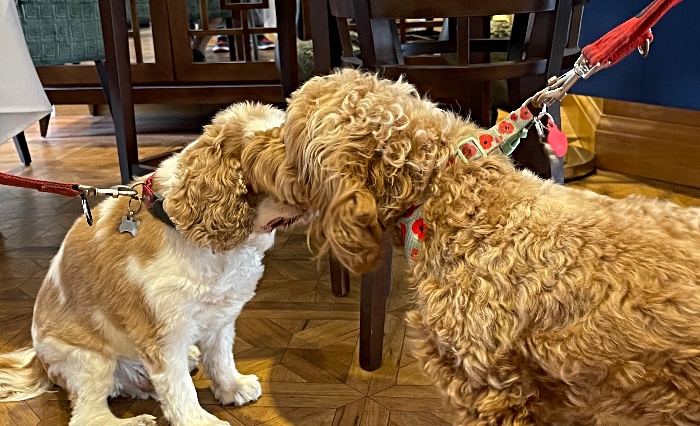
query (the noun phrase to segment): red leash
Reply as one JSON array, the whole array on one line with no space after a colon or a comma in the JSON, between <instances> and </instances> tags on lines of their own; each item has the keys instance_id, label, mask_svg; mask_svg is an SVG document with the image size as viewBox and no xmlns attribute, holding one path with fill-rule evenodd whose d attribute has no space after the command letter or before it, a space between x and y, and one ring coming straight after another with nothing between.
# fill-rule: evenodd
<instances>
[{"instance_id":1,"label":"red leash","mask_svg":"<svg viewBox=\"0 0 700 426\"><path fill-rule=\"evenodd\" d=\"M650 45L653 40L653 34L651 28L674 6L678 4L683 0L655 0L639 14L610 31L595 42L583 48L581 55L575 64L573 69L559 77L554 77L549 80L547 87L533 96L528 102L532 102L536 106L546 105L551 106L554 102L562 100L573 85L580 79L586 79L600 70L611 66L617 63L636 49L645 57L649 52Z\"/></svg>"},{"instance_id":2,"label":"red leash","mask_svg":"<svg viewBox=\"0 0 700 426\"><path fill-rule=\"evenodd\" d=\"M130 186L120 185L109 188L100 188L72 183L63 183L27 178L8 174L0 172L0 185L4 185L23 188L34 189L43 192L72 197L80 196L84 214L85 214L88 225L92 226L92 215L87 200L86 196L104 195L114 197L127 196L138 200L138 192L133 188L142 183L137 183Z\"/></svg>"},{"instance_id":3,"label":"red leash","mask_svg":"<svg viewBox=\"0 0 700 426\"><path fill-rule=\"evenodd\" d=\"M69 183L61 183L34 179L16 176L0 172L0 185L5 185L33 189L43 192L51 193L71 197L75 197L81 195L83 192L78 189L80 185Z\"/></svg>"},{"instance_id":4,"label":"red leash","mask_svg":"<svg viewBox=\"0 0 700 426\"><path fill-rule=\"evenodd\" d=\"M655 0L640 13L612 30L595 42L585 47L581 52L589 64L607 64L611 66L615 64L638 48L642 54L648 53L648 46L653 40L653 34L651 28L675 5L679 4L682 0Z\"/></svg>"}]
</instances>

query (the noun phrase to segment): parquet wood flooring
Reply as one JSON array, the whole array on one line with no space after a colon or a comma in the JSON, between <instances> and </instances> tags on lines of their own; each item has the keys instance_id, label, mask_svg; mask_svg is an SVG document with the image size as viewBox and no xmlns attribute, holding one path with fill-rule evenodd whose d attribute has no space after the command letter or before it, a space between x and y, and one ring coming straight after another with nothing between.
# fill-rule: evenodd
<instances>
[{"instance_id":1,"label":"parquet wood flooring","mask_svg":"<svg viewBox=\"0 0 700 426\"><path fill-rule=\"evenodd\" d=\"M280 233L275 247L265 258L266 272L255 297L245 308L236 325L237 333L234 349L238 369L245 374L256 373L261 379L264 394L256 403L241 407L220 406L207 386L211 383L200 369L192 374L200 401L207 410L236 426L268 425L393 426L427 426L448 425L452 420L433 387L410 355L410 341L406 338L403 314L411 306L403 274L406 264L399 253L395 254L394 280L388 308L383 366L374 372L362 371L358 362L359 279L354 278L348 296L341 298L331 295L327 262L311 260L302 231ZM0 353L30 345L30 327L33 302L51 258L58 249L63 237L81 210L78 200L21 189L0 187ZM0 144L0 171L40 178L103 185L116 185L119 175L112 126L109 117L59 116L52 119L47 139L41 139L35 126L26 134L34 162L28 169L20 164L12 143ZM31 426L62 426L68 424L70 408L66 392L57 390L24 402L0 404L0 425ZM624 176L601 173L573 184L615 196L633 193L668 198L685 205L700 205L700 199L670 191L668 187L646 185ZM154 155L183 145L197 136L191 133L171 133L146 125L140 136L141 155ZM125 418L148 412L159 417L159 424L165 424L158 403L153 400L132 400L118 398L109 402L116 416Z\"/></svg>"}]
</instances>

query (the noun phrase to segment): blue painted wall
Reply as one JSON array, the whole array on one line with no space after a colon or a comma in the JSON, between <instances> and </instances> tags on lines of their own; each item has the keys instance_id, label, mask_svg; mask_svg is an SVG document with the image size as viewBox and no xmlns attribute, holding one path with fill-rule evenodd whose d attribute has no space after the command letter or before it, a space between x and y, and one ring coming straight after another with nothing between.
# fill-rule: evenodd
<instances>
[{"instance_id":1,"label":"blue painted wall","mask_svg":"<svg viewBox=\"0 0 700 426\"><path fill-rule=\"evenodd\" d=\"M613 99L689 109L700 110L700 0L685 0L671 9L653 29L655 38L649 56L645 59L635 52L614 66L596 74L586 81L579 81L570 92ZM641 11L652 0L591 0L584 12L580 46L584 46L593 42L613 28Z\"/></svg>"}]
</instances>

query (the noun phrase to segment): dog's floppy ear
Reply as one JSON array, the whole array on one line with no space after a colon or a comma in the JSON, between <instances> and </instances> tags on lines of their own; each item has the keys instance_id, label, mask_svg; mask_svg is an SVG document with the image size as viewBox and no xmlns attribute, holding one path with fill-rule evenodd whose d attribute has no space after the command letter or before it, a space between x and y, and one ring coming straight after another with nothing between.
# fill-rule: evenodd
<instances>
[{"instance_id":1,"label":"dog's floppy ear","mask_svg":"<svg viewBox=\"0 0 700 426\"><path fill-rule=\"evenodd\" d=\"M355 273L363 273L374 269L380 257L381 239L383 231L378 221L376 202L372 193L357 183L334 190L326 211L320 216L323 217L322 229L325 239L323 250L329 249L343 265Z\"/></svg>"},{"instance_id":2,"label":"dog's floppy ear","mask_svg":"<svg viewBox=\"0 0 700 426\"><path fill-rule=\"evenodd\" d=\"M178 179L165 199L164 208L177 228L189 241L197 246L211 248L213 252L228 251L247 239L252 230L255 211L246 198L247 188L242 175L241 165L239 160L240 150L225 146L223 138L208 138L204 135L200 140L182 153L177 172Z\"/></svg>"}]
</instances>

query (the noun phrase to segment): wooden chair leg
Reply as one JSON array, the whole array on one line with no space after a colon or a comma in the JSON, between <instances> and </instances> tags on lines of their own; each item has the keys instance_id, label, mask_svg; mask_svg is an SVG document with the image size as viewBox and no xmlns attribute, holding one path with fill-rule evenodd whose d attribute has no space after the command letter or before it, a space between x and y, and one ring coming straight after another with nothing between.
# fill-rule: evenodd
<instances>
[{"instance_id":1,"label":"wooden chair leg","mask_svg":"<svg viewBox=\"0 0 700 426\"><path fill-rule=\"evenodd\" d=\"M391 270L393 249L391 235L387 232L384 236L380 262L375 270L362 276L361 281L360 326L360 341L359 362L362 369L369 371L374 371L382 365L383 342L386 307L391 281Z\"/></svg>"},{"instance_id":2,"label":"wooden chair leg","mask_svg":"<svg viewBox=\"0 0 700 426\"><path fill-rule=\"evenodd\" d=\"M299 79L297 54L296 45L296 1L290 0L276 2L276 14L278 34L277 44L279 49L281 83L285 100L299 85Z\"/></svg>"},{"instance_id":3,"label":"wooden chair leg","mask_svg":"<svg viewBox=\"0 0 700 426\"><path fill-rule=\"evenodd\" d=\"M330 260L331 287L332 293L336 296L343 297L349 292L350 280L349 271L341 265L339 261L335 257L331 255Z\"/></svg>"},{"instance_id":4,"label":"wooden chair leg","mask_svg":"<svg viewBox=\"0 0 700 426\"><path fill-rule=\"evenodd\" d=\"M330 73L334 67L341 67L342 45L336 19L330 14L329 4L327 0L309 0L309 8L315 12L310 15L311 37L312 35L314 54L314 73L317 75L324 75Z\"/></svg>"},{"instance_id":5,"label":"wooden chair leg","mask_svg":"<svg viewBox=\"0 0 700 426\"><path fill-rule=\"evenodd\" d=\"M39 120L40 134L42 138L45 138L47 135L50 118L50 114L46 116Z\"/></svg>"},{"instance_id":6,"label":"wooden chair leg","mask_svg":"<svg viewBox=\"0 0 700 426\"><path fill-rule=\"evenodd\" d=\"M111 101L109 81L109 76L107 70L105 66L105 60L95 61L95 63L98 74L105 98L108 107L110 111L110 114L113 118L113 114ZM97 108L95 108L95 115L96 115Z\"/></svg>"},{"instance_id":7,"label":"wooden chair leg","mask_svg":"<svg viewBox=\"0 0 700 426\"><path fill-rule=\"evenodd\" d=\"M115 130L122 183L127 184L132 178L134 168L138 168L138 156L132 88L131 71L126 20L126 11L123 7L123 3L110 0L99 0L100 13L102 23L108 83L107 100L111 107Z\"/></svg>"},{"instance_id":8,"label":"wooden chair leg","mask_svg":"<svg viewBox=\"0 0 700 426\"><path fill-rule=\"evenodd\" d=\"M15 136L13 138L14 143L20 159L25 166L29 166L31 163L31 157L28 148L27 142L23 131Z\"/></svg>"}]
</instances>

